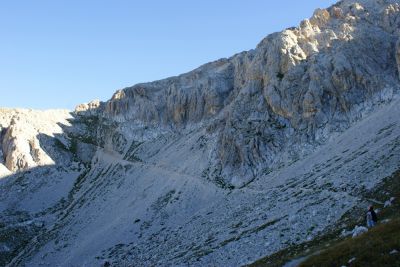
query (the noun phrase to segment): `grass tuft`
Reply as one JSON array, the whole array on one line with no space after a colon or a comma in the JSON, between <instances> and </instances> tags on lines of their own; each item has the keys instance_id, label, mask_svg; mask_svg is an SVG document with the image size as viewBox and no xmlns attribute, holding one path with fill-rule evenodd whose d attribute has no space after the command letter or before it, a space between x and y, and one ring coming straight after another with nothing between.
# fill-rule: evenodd
<instances>
[{"instance_id":1,"label":"grass tuft","mask_svg":"<svg viewBox=\"0 0 400 267\"><path fill-rule=\"evenodd\" d=\"M358 237L347 239L315 256L312 256L300 265L300 267L327 266L358 266L369 267L378 266L383 267L388 266L400 266L400 252L390 254L393 250L400 251L400 219L396 219L387 223L379 225L373 228L368 232ZM349 264L350 259L355 259L350 263Z\"/></svg>"}]
</instances>

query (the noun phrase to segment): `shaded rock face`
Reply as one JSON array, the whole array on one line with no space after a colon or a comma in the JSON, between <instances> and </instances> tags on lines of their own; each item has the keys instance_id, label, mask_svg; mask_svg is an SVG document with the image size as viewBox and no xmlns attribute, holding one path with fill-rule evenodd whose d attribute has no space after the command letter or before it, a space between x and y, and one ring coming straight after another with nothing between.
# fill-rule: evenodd
<instances>
[{"instance_id":1,"label":"shaded rock face","mask_svg":"<svg viewBox=\"0 0 400 267\"><path fill-rule=\"evenodd\" d=\"M210 166L205 172L211 180L221 180L225 183L240 187L251 181L255 176L284 162L292 161L309 152L310 148L325 141L332 132L343 130L360 118L376 104L389 100L399 87L399 3L395 1L343 1L328 9L318 9L311 18L303 21L300 26L269 35L254 50L238 54L228 59L223 59L204 65L193 71L180 76L145 84L140 84L119 91L105 105L103 115L126 124L138 123L151 127L155 125L181 132L205 125L214 142L210 147Z\"/></svg>"}]
</instances>

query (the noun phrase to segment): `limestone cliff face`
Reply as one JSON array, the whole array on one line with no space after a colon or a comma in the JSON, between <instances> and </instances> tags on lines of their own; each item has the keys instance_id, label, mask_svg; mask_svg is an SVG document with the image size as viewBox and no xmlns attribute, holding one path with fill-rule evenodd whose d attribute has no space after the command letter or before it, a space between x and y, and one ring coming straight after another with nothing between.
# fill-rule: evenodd
<instances>
[{"instance_id":1,"label":"limestone cliff face","mask_svg":"<svg viewBox=\"0 0 400 267\"><path fill-rule=\"evenodd\" d=\"M34 131L30 124L24 124L26 125L19 124L13 119L4 137L2 146L3 148L3 153L6 155L5 160L5 165L10 171L14 172L20 170L24 170L40 165L54 164L54 163L41 148L38 141L35 137Z\"/></svg>"},{"instance_id":2,"label":"limestone cliff face","mask_svg":"<svg viewBox=\"0 0 400 267\"><path fill-rule=\"evenodd\" d=\"M385 0L375 1L370 0L356 1L347 0L326 9L318 9L311 18L301 22L300 26L269 35L254 50L238 54L228 59L223 59L204 65L189 73L159 81L136 85L119 91L103 106L104 116L126 124L139 123L150 127L155 125L179 131L201 125L208 127L208 133L217 139L210 151L210 162L209 175L211 179L219 178L238 187L250 181L259 173L275 167L283 162L294 161L316 144L324 142L332 132L343 130L360 118L376 104L390 100L399 87L399 67L400 7L398 1Z\"/></svg>"},{"instance_id":3,"label":"limestone cliff face","mask_svg":"<svg viewBox=\"0 0 400 267\"><path fill-rule=\"evenodd\" d=\"M107 113L129 119L139 119L146 123L151 123L181 126L185 124L212 118L224 107L230 102L232 92L242 86L241 82L243 82L238 75L237 71L244 71L240 69L240 61L246 60L246 53L230 60L224 59L211 63L205 65L193 71L181 76L146 84L140 84L117 92L107 104L106 109Z\"/></svg>"},{"instance_id":4,"label":"limestone cliff face","mask_svg":"<svg viewBox=\"0 0 400 267\"><path fill-rule=\"evenodd\" d=\"M55 149L52 141L49 145L47 139L51 139L56 134L61 134L62 130L58 124L68 124L66 119L70 118L69 112L61 110L47 111L18 110L14 109L0 109L0 176L3 172L3 176L8 175L14 172L26 170L37 166L54 165L54 160L49 155L49 151L44 151L44 145L50 150Z\"/></svg>"}]
</instances>

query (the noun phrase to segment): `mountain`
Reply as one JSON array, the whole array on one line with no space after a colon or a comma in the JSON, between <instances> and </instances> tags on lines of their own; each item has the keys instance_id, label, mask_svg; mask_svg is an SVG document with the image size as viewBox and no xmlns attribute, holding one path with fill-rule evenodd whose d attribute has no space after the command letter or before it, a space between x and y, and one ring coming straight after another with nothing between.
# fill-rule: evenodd
<instances>
[{"instance_id":1,"label":"mountain","mask_svg":"<svg viewBox=\"0 0 400 267\"><path fill-rule=\"evenodd\" d=\"M313 239L337 225L341 217L355 207L366 205L371 201L362 196L400 168L400 80L400 0L343 0L327 9L317 9L312 17L301 22L300 26L269 35L252 50L206 64L188 73L154 82L139 84L117 91L108 102L95 101L78 106L74 112L0 109L1 150L0 177L0 264L13 266L98 266L107 261L116 266L239 266Z\"/></svg>"}]
</instances>

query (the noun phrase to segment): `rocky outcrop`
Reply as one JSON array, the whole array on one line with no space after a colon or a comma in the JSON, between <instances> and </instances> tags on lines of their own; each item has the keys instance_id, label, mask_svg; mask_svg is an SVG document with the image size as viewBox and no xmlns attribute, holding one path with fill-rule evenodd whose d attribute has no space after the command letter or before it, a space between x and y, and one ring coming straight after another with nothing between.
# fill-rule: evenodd
<instances>
[{"instance_id":1,"label":"rocky outcrop","mask_svg":"<svg viewBox=\"0 0 400 267\"><path fill-rule=\"evenodd\" d=\"M55 164L54 159L51 158L49 154L54 149L54 140L49 140L54 138L56 134L60 134L63 132L62 125L68 125L67 119L71 118L68 111L58 110L40 111L9 109L0 109L0 124L2 124L0 137L1 163L12 173L29 169L35 167ZM44 146L48 150L45 152Z\"/></svg>"},{"instance_id":2,"label":"rocky outcrop","mask_svg":"<svg viewBox=\"0 0 400 267\"><path fill-rule=\"evenodd\" d=\"M341 131L359 119L375 105L390 99L399 88L398 69L398 47L396 43L399 37L399 3L395 1L342 1L327 9L318 9L311 18L301 22L300 26L269 35L253 50L207 64L189 73L159 81L138 85L118 91L104 106L103 116L128 124L134 123L183 131L201 125L207 125L208 134L217 140L210 150L210 166L207 176L213 180L218 179L236 186L242 186L264 171L278 166L284 162L290 162L309 152L312 147L326 141L332 132Z\"/></svg>"},{"instance_id":3,"label":"rocky outcrop","mask_svg":"<svg viewBox=\"0 0 400 267\"><path fill-rule=\"evenodd\" d=\"M94 100L88 103L79 104L75 109L75 113L90 115L95 115L99 109L102 103L100 100Z\"/></svg>"},{"instance_id":4,"label":"rocky outcrop","mask_svg":"<svg viewBox=\"0 0 400 267\"><path fill-rule=\"evenodd\" d=\"M110 101L107 102L105 112L110 115L130 120L140 119L142 121L149 124L161 124L171 126L181 126L193 122L197 122L214 117L221 109L229 103L231 93L238 87L235 77L235 71L238 68L232 60L220 59L222 60L207 64L189 73L168 79L146 84L141 84L116 92Z\"/></svg>"},{"instance_id":5,"label":"rocky outcrop","mask_svg":"<svg viewBox=\"0 0 400 267\"><path fill-rule=\"evenodd\" d=\"M10 125L7 130L3 139L2 146L5 157L5 165L10 171L14 172L20 170L25 170L37 166L54 164L54 162L43 150L40 146L39 142L36 137L37 131L27 122L24 123L15 118L13 118Z\"/></svg>"}]
</instances>

